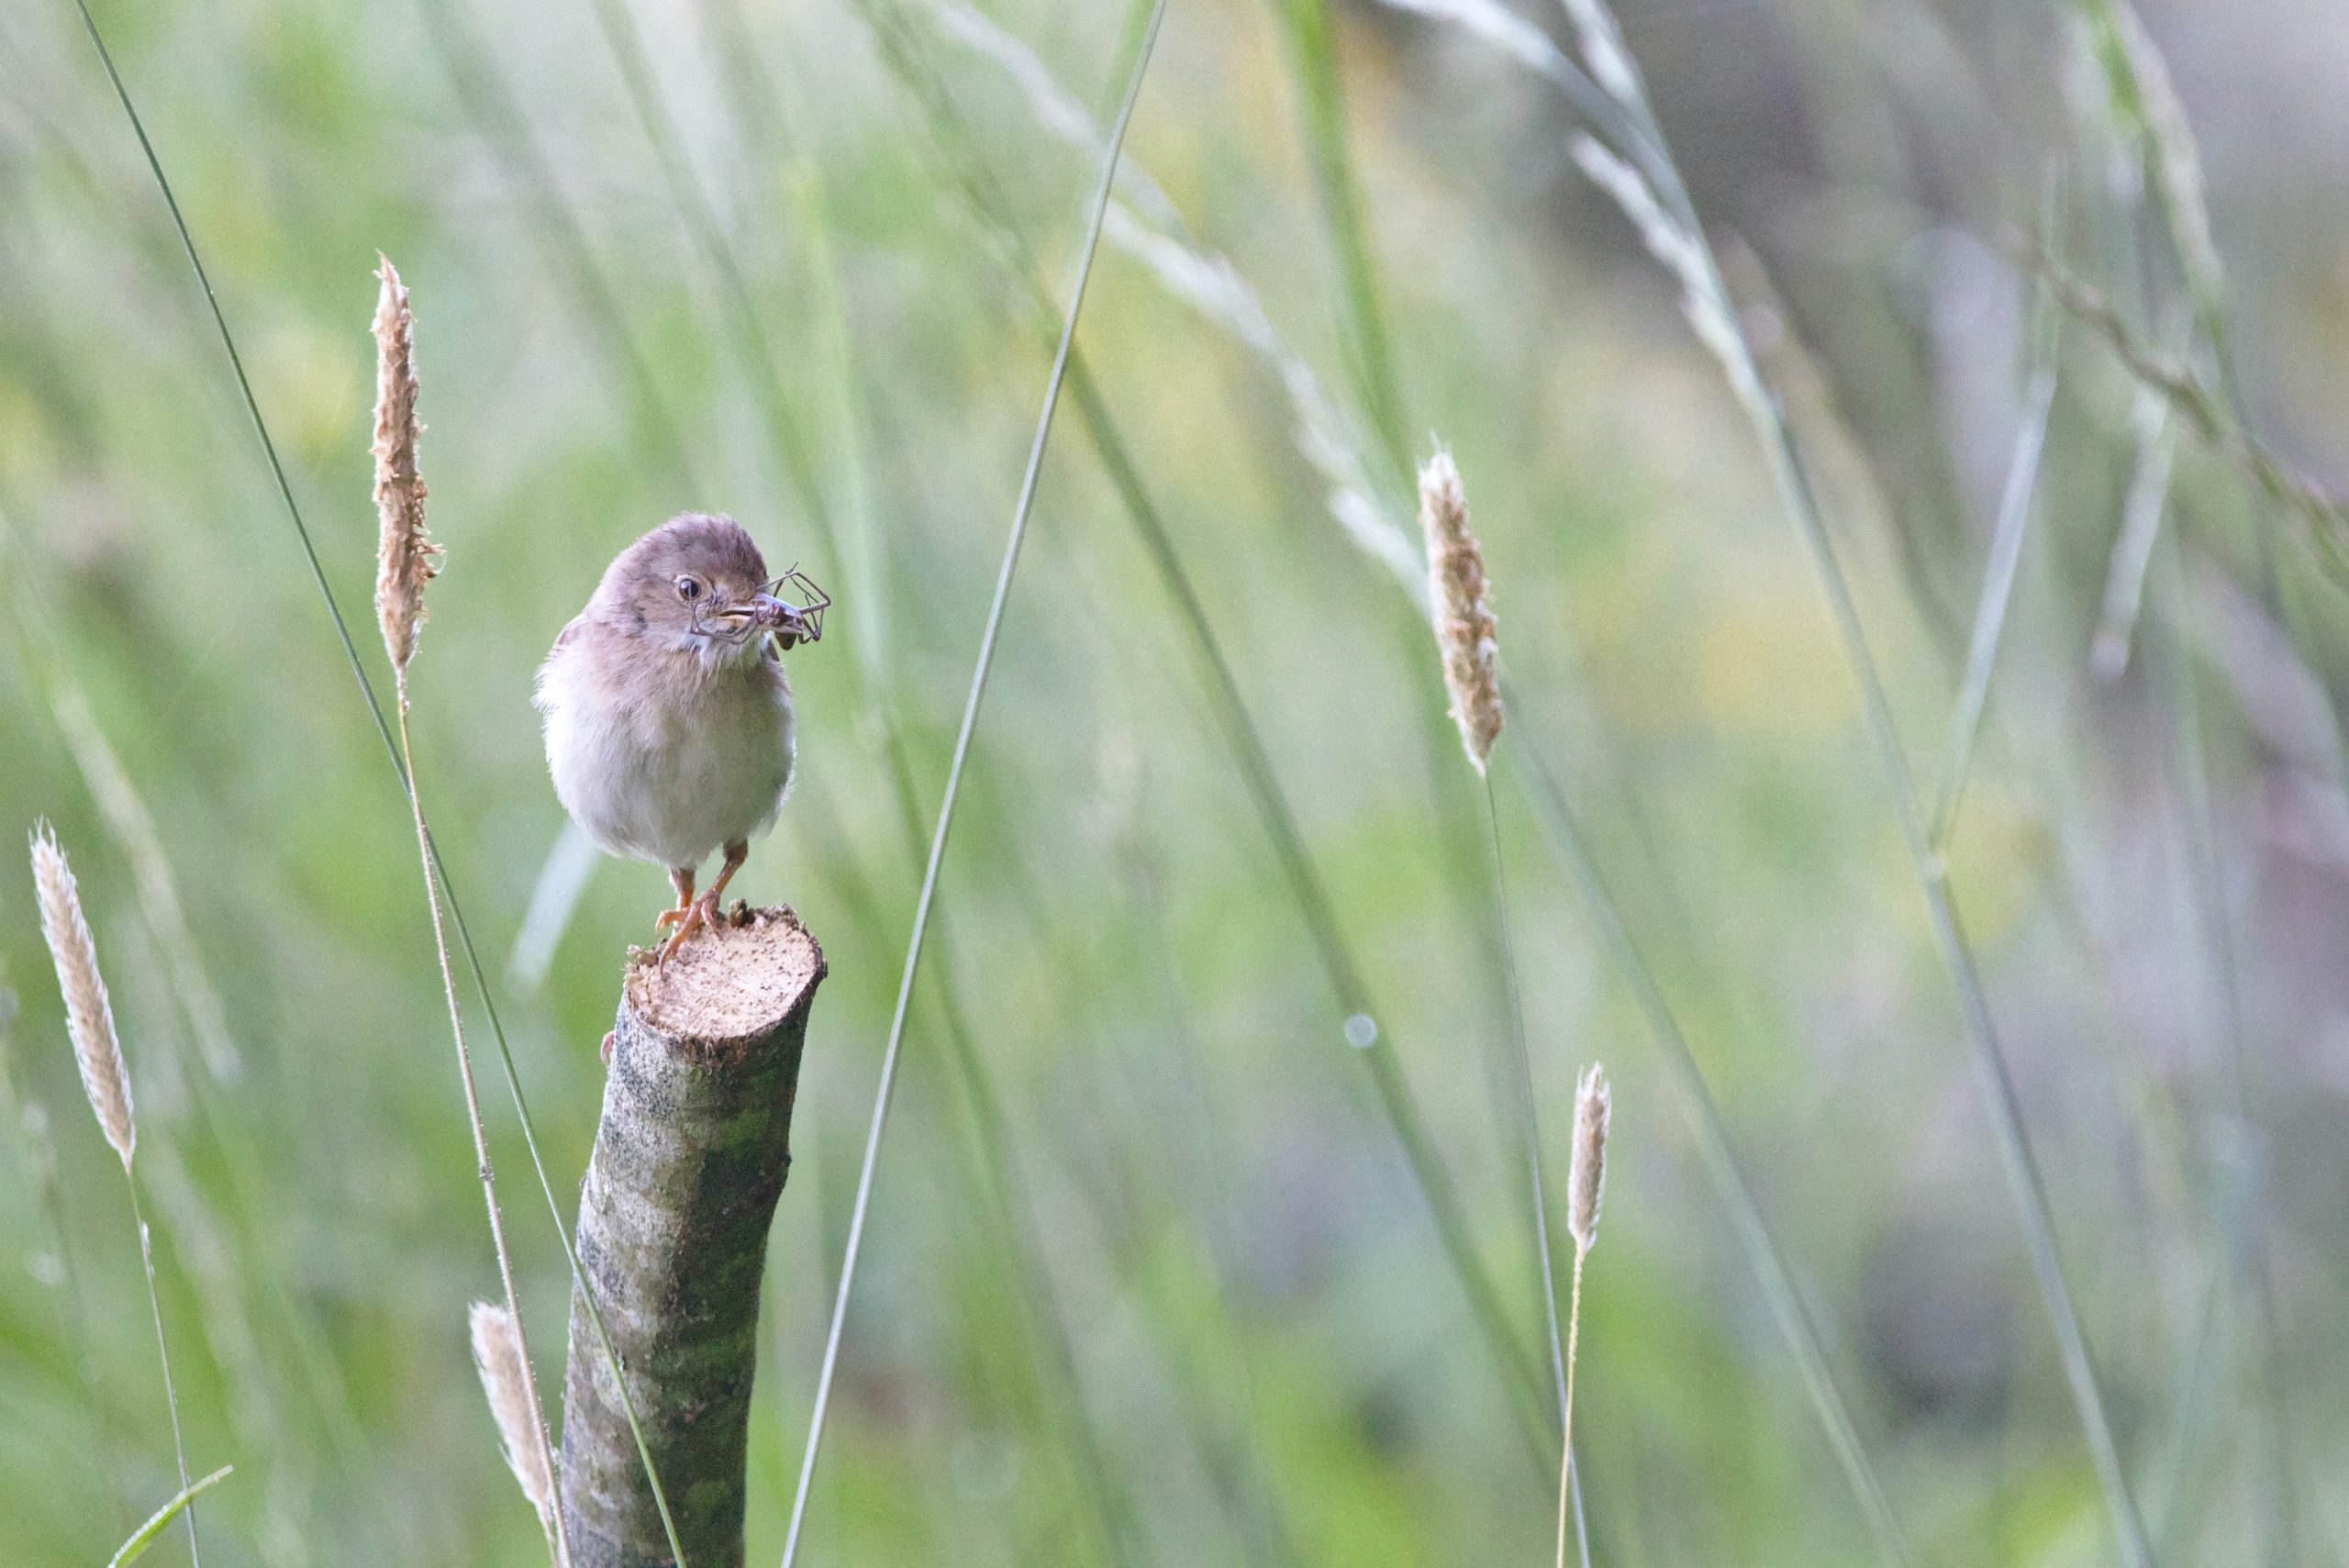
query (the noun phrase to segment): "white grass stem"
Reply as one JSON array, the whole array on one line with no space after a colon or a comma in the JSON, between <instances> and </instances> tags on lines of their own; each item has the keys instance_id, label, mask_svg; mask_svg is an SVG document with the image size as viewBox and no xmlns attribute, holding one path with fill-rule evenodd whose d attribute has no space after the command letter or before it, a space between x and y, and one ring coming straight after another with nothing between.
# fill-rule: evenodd
<instances>
[{"instance_id":1,"label":"white grass stem","mask_svg":"<svg viewBox=\"0 0 2349 1568\"><path fill-rule=\"evenodd\" d=\"M171 1426L175 1463L183 1494L190 1492L190 1481L180 1409L161 1310L150 1229L144 1218L136 1176L126 1164L132 1213L139 1242L145 1282L150 1304ZM200 1568L200 1549L195 1512L192 1503L184 1508L183 1516L189 1543L191 1568Z\"/></svg>"},{"instance_id":2,"label":"white grass stem","mask_svg":"<svg viewBox=\"0 0 2349 1568\"><path fill-rule=\"evenodd\" d=\"M410 785L407 794L418 846L439 965L493 1245L505 1299L522 1367L522 1385L527 1398L531 1440L548 1474L559 1474L549 1440L542 1407L529 1360L490 1156L445 933L426 818L415 780L407 717L408 706L405 669L395 671L396 712L401 757ZM544 1522L551 1556L558 1568L568 1568L571 1559L562 1511L558 1506Z\"/></svg>"},{"instance_id":3,"label":"white grass stem","mask_svg":"<svg viewBox=\"0 0 2349 1568\"><path fill-rule=\"evenodd\" d=\"M1573 1264L1568 1312L1563 1393L1563 1449L1559 1488L1556 1568L1565 1568L1571 1500L1575 1494L1575 1470L1572 1442L1575 1374L1578 1348L1579 1307L1586 1250L1577 1246ZM1579 1508L1575 1508L1573 1519L1584 1563L1587 1565L1587 1543L1580 1529Z\"/></svg>"}]
</instances>

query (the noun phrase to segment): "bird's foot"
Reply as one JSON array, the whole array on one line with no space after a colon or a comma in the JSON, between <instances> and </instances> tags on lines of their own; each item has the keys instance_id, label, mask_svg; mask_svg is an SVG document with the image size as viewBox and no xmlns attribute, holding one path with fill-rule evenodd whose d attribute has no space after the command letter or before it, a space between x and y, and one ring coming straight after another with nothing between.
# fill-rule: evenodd
<instances>
[{"instance_id":1,"label":"bird's foot","mask_svg":"<svg viewBox=\"0 0 2349 1568\"><path fill-rule=\"evenodd\" d=\"M655 968L664 969L667 962L697 929L715 927L718 922L718 890L714 889L698 897L683 908L664 912L657 923L663 929L673 924L677 928L661 948Z\"/></svg>"}]
</instances>

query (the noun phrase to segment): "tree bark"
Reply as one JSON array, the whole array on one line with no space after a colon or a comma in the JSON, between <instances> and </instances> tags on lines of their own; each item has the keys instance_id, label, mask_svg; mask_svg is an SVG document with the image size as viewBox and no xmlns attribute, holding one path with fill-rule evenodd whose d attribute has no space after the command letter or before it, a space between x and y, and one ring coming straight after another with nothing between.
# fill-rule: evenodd
<instances>
[{"instance_id":1,"label":"tree bark","mask_svg":"<svg viewBox=\"0 0 2349 1568\"><path fill-rule=\"evenodd\" d=\"M747 1422L753 1379L760 1284L770 1222L787 1173L789 1128L807 1018L825 965L819 947L789 909L743 910L688 941L662 972L646 951L630 954L608 1058L602 1117L583 1188L576 1234L582 1273L572 1296L560 1489L575 1568L662 1568L674 1559L584 1291L595 1292L690 1568L738 1568L742 1562Z\"/></svg>"}]
</instances>

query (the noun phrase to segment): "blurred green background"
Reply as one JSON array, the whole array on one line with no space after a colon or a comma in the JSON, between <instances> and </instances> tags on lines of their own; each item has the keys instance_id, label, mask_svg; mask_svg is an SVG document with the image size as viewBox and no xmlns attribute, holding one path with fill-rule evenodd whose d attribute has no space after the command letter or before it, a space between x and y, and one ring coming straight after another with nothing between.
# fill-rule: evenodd
<instances>
[{"instance_id":1,"label":"blurred green background","mask_svg":"<svg viewBox=\"0 0 2349 1568\"><path fill-rule=\"evenodd\" d=\"M1593 1562L1631 1565L1887 1561L1816 1415L1698 1129L1528 762L1547 769L1661 985L1917 1562L2101 1564L2118 1560L1949 975L1863 725L1860 689L1750 428L1622 216L1583 181L1566 100L1458 20L1363 0L1174 0L1126 151L945 867L803 1558L813 1563L1491 1563L1548 1562L1555 1471L1531 1440L1365 1074L1138 499L1194 587L1526 1354L1542 1317L1513 1095L1483 802L1401 576L1418 547L1408 463L1456 452L1496 585L1510 724L1494 775L1537 1103L1560 1188L1575 1073L1602 1058L1616 1081L1610 1201L1591 1257L1576 1407ZM1623 29L1816 477L1926 801L1946 772L1952 719L2035 367L2054 375L2003 639L1947 852L2126 1470L2165 1563L2339 1562L2349 1089L2343 584L2293 510L2147 395L2095 326L2055 308L2020 258L2042 242L2273 450L2319 481L2349 466L2349 15L2318 0L2144 8L2198 141L2223 275L2197 311L2125 23L2064 0L1626 0ZM420 779L567 1217L598 1104L623 947L648 940L662 877L562 843L529 682L621 545L674 511L725 509L835 595L823 644L795 652L801 779L736 890L794 905L825 944L796 1119L797 1162L772 1242L751 1473L750 1561L779 1553L922 856L1138 12L958 0L259 0L95 6L217 289L328 581L387 691L368 610L372 279L379 249L413 290L432 527L449 552L411 676ZM499 1457L462 1329L496 1291L406 813L139 149L70 4L0 7L0 825L48 817L72 853L115 994L191 1465L235 1463L201 1511L217 1565L528 1563L542 1554ZM0 1558L95 1564L177 1485L121 1177L80 1099L21 860L0 875L0 979L19 1003L0 1162ZM558 1390L567 1273L469 991L471 1037L541 1385Z\"/></svg>"}]
</instances>

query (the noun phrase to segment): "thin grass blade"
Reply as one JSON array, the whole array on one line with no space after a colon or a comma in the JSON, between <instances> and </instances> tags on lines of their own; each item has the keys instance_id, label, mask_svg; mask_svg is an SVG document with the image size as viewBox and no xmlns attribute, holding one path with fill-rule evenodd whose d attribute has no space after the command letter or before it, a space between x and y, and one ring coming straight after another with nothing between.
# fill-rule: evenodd
<instances>
[{"instance_id":1,"label":"thin grass blade","mask_svg":"<svg viewBox=\"0 0 2349 1568\"><path fill-rule=\"evenodd\" d=\"M1561 1414L1562 1442L1569 1441L1571 1400L1568 1360L1561 1332L1557 1286L1542 1160L1537 1097L1514 944L1511 939L1506 874L1495 788L1489 772L1482 779L1491 855L1496 925L1505 974L1516 1075L1512 1084L1527 1162L1531 1218L1547 1336Z\"/></svg>"},{"instance_id":2,"label":"thin grass blade","mask_svg":"<svg viewBox=\"0 0 2349 1568\"><path fill-rule=\"evenodd\" d=\"M2139 389L2130 419L2135 450L2130 481L2123 498L2120 526L2108 566L2099 626L2091 650L2091 667L2100 679L2115 680L2128 669L2143 604L2146 579L2166 507L2176 444L2175 425L2168 404L2154 390Z\"/></svg>"},{"instance_id":3,"label":"thin grass blade","mask_svg":"<svg viewBox=\"0 0 2349 1568\"><path fill-rule=\"evenodd\" d=\"M361 659L339 602L330 586L223 312L166 174L86 0L74 0L92 43L132 129L209 311L274 483L351 671L405 799L413 807L413 783L381 701ZM535 1129L481 957L438 844L428 830L425 844L451 921L497 1048L501 1070L513 1099L525 1144L574 1281L584 1276L580 1262L538 1144ZM604 1354L611 1366L652 1488L666 1514L666 1501L640 1430L597 1304L591 1290L585 1296Z\"/></svg>"},{"instance_id":4,"label":"thin grass blade","mask_svg":"<svg viewBox=\"0 0 2349 1568\"><path fill-rule=\"evenodd\" d=\"M2010 460L1985 578L1973 626L1960 693L1951 717L1943 769L1927 836L1938 853L1945 850L1955 822L1987 701L2027 532L2033 514L2037 475L2056 382L2054 368L2046 364L2034 373L2025 395L2024 413Z\"/></svg>"},{"instance_id":5,"label":"thin grass blade","mask_svg":"<svg viewBox=\"0 0 2349 1568\"><path fill-rule=\"evenodd\" d=\"M869 1211L874 1178L895 1084L908 1007L963 773L978 718L1070 356L1124 138L1138 102L1166 6L1166 0L1153 0L1113 129L1094 198L1061 333L991 602L940 806L884 1056L834 1309L828 1333L813 1411L782 1562L789 1568L801 1537L837 1365L841 1336Z\"/></svg>"},{"instance_id":6,"label":"thin grass blade","mask_svg":"<svg viewBox=\"0 0 2349 1568\"><path fill-rule=\"evenodd\" d=\"M233 1473L233 1465L226 1466L184 1487L127 1540L109 1561L107 1568L124 1568L143 1555L173 1519L191 1506L194 1498Z\"/></svg>"},{"instance_id":7,"label":"thin grass blade","mask_svg":"<svg viewBox=\"0 0 2349 1568\"><path fill-rule=\"evenodd\" d=\"M1769 1229L1705 1076L1646 959L1623 921L1617 901L1560 786L1531 747L1519 746L1511 753L1551 847L1584 899L1603 946L1629 987L1698 1134L1699 1154L1782 1338L1794 1356L1799 1376L1883 1559L1898 1568L1909 1568L1915 1562L1826 1357L1821 1336L1808 1312L1786 1256Z\"/></svg>"},{"instance_id":8,"label":"thin grass blade","mask_svg":"<svg viewBox=\"0 0 2349 1568\"><path fill-rule=\"evenodd\" d=\"M1809 555L1863 701L1867 729L1945 968L1949 971L1989 1107L2000 1162L2015 1202L2027 1255L2054 1333L2066 1377L2124 1560L2133 1568L2151 1568L2153 1555L2121 1458L2110 1415L2055 1243L2052 1217L2009 1066L2003 1054L1976 963L1954 907L1944 866L1933 852L1913 780L1858 608L1777 399L1762 377L1714 255L1675 173L1659 203L1635 171L1584 137L1574 149L1586 172L1622 206L1649 246L1682 284L1691 328L1718 360L1756 436L1774 488ZM1633 73L1618 86L1629 106L1653 132L1655 120ZM1614 25L1601 0L1569 0L1569 11ZM1666 169L1673 163L1660 131L1653 135Z\"/></svg>"},{"instance_id":9,"label":"thin grass blade","mask_svg":"<svg viewBox=\"0 0 2349 1568\"><path fill-rule=\"evenodd\" d=\"M1273 0L1286 36L1291 70L1300 95L1308 145L1325 223L1339 264L1343 313L1359 399L1377 437L1383 457L1397 484L1413 473L1399 379L1376 282L1376 269L1363 213L1360 183L1352 166L1334 28L1326 0Z\"/></svg>"}]
</instances>

